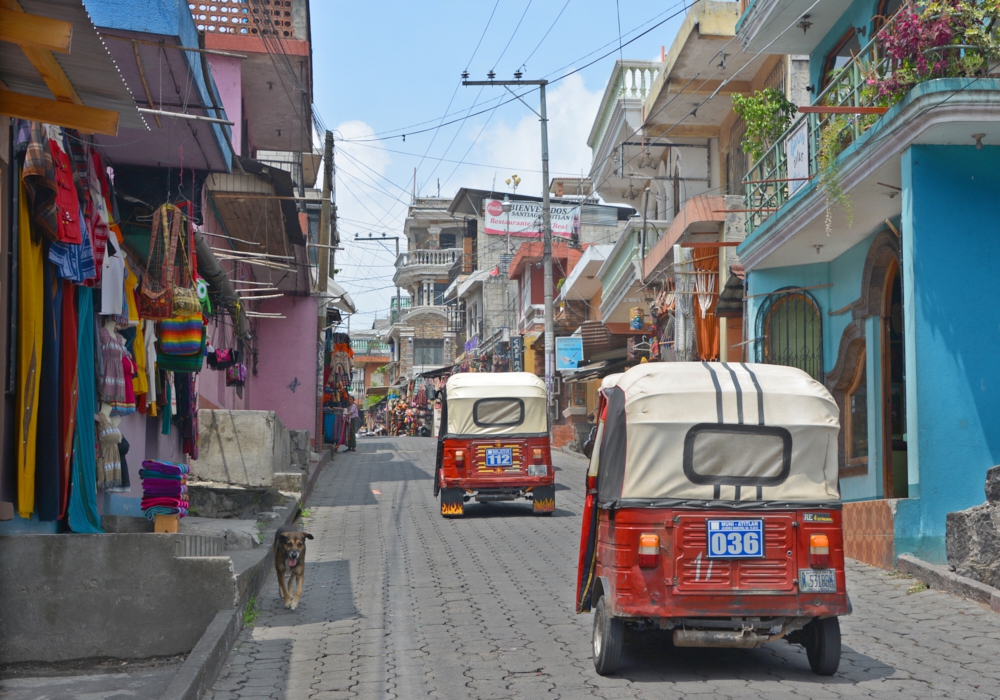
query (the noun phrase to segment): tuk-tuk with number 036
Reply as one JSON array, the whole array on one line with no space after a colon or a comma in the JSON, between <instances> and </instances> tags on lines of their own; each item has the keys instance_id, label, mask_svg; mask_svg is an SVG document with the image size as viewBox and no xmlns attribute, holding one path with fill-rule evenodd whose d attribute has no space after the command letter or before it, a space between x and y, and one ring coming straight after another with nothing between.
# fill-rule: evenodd
<instances>
[{"instance_id":1,"label":"tuk-tuk with number 036","mask_svg":"<svg viewBox=\"0 0 1000 700\"><path fill-rule=\"evenodd\" d=\"M838 468L839 407L825 388L801 370L777 365L679 362L645 364L602 380L596 436L584 451L592 450L582 528L576 604L577 612L593 611L593 659L598 674L614 674L622 654L625 628L670 630L674 646L752 648L780 640L803 645L813 672L831 676L838 668L842 645L838 616L851 613L845 578Z\"/></svg>"},{"instance_id":2,"label":"tuk-tuk with number 036","mask_svg":"<svg viewBox=\"0 0 1000 700\"><path fill-rule=\"evenodd\" d=\"M441 428L438 444L433 492L440 495L442 517L457 517L463 515L465 502L474 498L478 502L512 501L521 498L531 500L536 515L550 516L555 509L555 476L551 458L545 384L533 374L522 372L503 373L460 373L448 378L442 403Z\"/></svg>"}]
</instances>

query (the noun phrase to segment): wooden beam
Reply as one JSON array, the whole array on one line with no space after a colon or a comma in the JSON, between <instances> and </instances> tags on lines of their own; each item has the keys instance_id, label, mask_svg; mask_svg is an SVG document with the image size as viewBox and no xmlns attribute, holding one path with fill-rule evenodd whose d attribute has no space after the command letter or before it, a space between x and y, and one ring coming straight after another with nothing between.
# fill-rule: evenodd
<instances>
[{"instance_id":1,"label":"wooden beam","mask_svg":"<svg viewBox=\"0 0 1000 700\"><path fill-rule=\"evenodd\" d=\"M848 106L835 106L813 105L811 106L802 106L798 108L798 112L806 114L812 113L823 114L868 114L883 115L888 111L889 107L872 106L874 107Z\"/></svg>"},{"instance_id":2,"label":"wooden beam","mask_svg":"<svg viewBox=\"0 0 1000 700\"><path fill-rule=\"evenodd\" d=\"M21 45L22 51L42 77L52 94L58 101L80 105L84 104L77 93L63 70L49 50L35 47ZM18 13L25 13L17 0L5 0L8 10Z\"/></svg>"},{"instance_id":3,"label":"wooden beam","mask_svg":"<svg viewBox=\"0 0 1000 700\"><path fill-rule=\"evenodd\" d=\"M677 138L717 138L719 135L719 127L711 125L696 125L680 124L676 125L662 124L650 124L645 127L645 136L648 138L656 138L662 136L671 136Z\"/></svg>"},{"instance_id":4,"label":"wooden beam","mask_svg":"<svg viewBox=\"0 0 1000 700\"><path fill-rule=\"evenodd\" d=\"M71 47L73 27L71 23L42 16L0 8L0 40L36 48L63 53L69 53Z\"/></svg>"},{"instance_id":5,"label":"wooden beam","mask_svg":"<svg viewBox=\"0 0 1000 700\"><path fill-rule=\"evenodd\" d=\"M88 134L95 133L113 136L117 135L120 115L115 111L101 109L17 93L6 90L0 90L0 114L12 117L52 124L77 130Z\"/></svg>"},{"instance_id":6,"label":"wooden beam","mask_svg":"<svg viewBox=\"0 0 1000 700\"><path fill-rule=\"evenodd\" d=\"M663 92L673 94L696 95L710 95L722 86L724 81L720 80L695 81L687 86L688 81L671 80ZM750 81L729 81L718 93L725 95L736 93L752 93L752 87Z\"/></svg>"}]
</instances>

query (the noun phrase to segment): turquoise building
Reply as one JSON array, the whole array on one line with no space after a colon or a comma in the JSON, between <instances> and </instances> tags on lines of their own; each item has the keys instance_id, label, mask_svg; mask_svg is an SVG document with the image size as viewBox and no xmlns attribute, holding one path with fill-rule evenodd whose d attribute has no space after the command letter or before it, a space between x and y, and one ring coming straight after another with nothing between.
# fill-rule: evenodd
<instances>
[{"instance_id":1,"label":"turquoise building","mask_svg":"<svg viewBox=\"0 0 1000 700\"><path fill-rule=\"evenodd\" d=\"M901 67L887 56L885 40L901 22L926 22L920 3L897 14L901 3L884 0L755 0L747 4L736 33L746 51L809 56L812 110L805 110L744 178L748 238L736 250L747 272L746 329L750 359L799 366L827 385L841 406L840 478L850 556L888 567L904 551L938 562L944 559L945 514L984 502L985 470L1000 463L1000 306L991 300L1000 253L1000 80L991 77L997 48L989 41L971 46L958 34L949 45L917 47L917 54L933 57L939 69L881 98L877 89Z\"/></svg>"}]
</instances>

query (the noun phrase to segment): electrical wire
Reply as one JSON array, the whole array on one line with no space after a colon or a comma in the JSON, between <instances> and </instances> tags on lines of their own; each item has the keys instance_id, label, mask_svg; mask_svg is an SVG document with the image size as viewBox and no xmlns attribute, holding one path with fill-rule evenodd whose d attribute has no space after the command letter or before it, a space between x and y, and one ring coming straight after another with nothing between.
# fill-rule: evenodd
<instances>
[{"instance_id":1,"label":"electrical wire","mask_svg":"<svg viewBox=\"0 0 1000 700\"><path fill-rule=\"evenodd\" d=\"M541 39L525 60L522 62L521 67L522 70L526 69L528 62L542 45L549 34L555 26L568 6L571 0L566 0L566 1L562 8L552 23L544 34ZM619 24L619 34L620 32L620 22Z\"/></svg>"}]
</instances>

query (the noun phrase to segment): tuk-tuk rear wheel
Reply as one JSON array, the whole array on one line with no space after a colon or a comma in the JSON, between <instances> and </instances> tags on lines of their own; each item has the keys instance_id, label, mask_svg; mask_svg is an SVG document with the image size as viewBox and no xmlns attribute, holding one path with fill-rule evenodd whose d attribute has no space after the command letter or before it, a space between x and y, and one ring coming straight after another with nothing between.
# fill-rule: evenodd
<instances>
[{"instance_id":1,"label":"tuk-tuk rear wheel","mask_svg":"<svg viewBox=\"0 0 1000 700\"><path fill-rule=\"evenodd\" d=\"M818 675L831 676L838 670L841 654L841 634L838 617L820 619L815 619L803 629L805 640L804 644L811 669Z\"/></svg>"},{"instance_id":2,"label":"tuk-tuk rear wheel","mask_svg":"<svg viewBox=\"0 0 1000 700\"><path fill-rule=\"evenodd\" d=\"M618 667L624 646L624 625L623 621L608 615L605 604L605 597L601 596L594 610L594 623L592 637L592 646L595 669L599 675L606 676L615 673Z\"/></svg>"}]
</instances>

